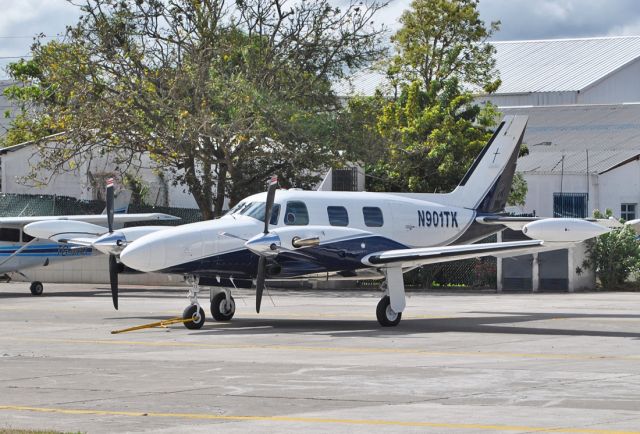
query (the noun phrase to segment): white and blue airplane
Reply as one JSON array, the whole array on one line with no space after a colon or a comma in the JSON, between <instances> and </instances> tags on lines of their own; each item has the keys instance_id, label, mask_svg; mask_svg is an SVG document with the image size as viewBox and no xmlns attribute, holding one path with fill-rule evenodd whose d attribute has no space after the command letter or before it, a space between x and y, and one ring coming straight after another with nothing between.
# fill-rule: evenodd
<instances>
[{"instance_id":1,"label":"white and blue airplane","mask_svg":"<svg viewBox=\"0 0 640 434\"><path fill-rule=\"evenodd\" d=\"M277 190L277 180L272 179L267 192L247 197L219 219L183 225L147 234L124 246L110 242L123 264L135 270L183 275L191 285L189 292L190 303L182 314L187 328L200 329L205 321L205 313L198 301L199 285L210 286L210 311L216 321L230 321L235 314L235 303L230 289L242 286L256 288L256 312L260 311L262 295L267 280L298 279L381 279L384 292L375 312L381 326L396 326L406 306L403 273L421 265L491 255L518 255L543 250L563 248L610 231L609 222L550 218L510 218L501 215L509 194L527 119L521 116L508 116L500 123L493 136L455 190L447 194L302 191L298 189ZM472 244L507 227L521 230L532 239L524 241ZM109 239L103 239L103 247L108 249ZM116 283L114 302L118 299Z\"/></svg>"},{"instance_id":2,"label":"white and blue airplane","mask_svg":"<svg viewBox=\"0 0 640 434\"><path fill-rule=\"evenodd\" d=\"M100 246L85 242L80 237L93 237L114 232L114 225L121 226L129 222L179 220L177 217L161 213L148 213L126 214L130 195L120 193L117 203L114 198L114 186L111 179L107 186L107 207L103 214L89 215L40 216L0 217L0 275L5 275L7 280L13 272L26 277L25 271L32 267L46 266L58 262L84 258L101 251ZM125 233L130 239L139 237L152 231L166 229L166 226L141 226L117 230L118 234ZM43 295L44 287L41 281L32 281L30 287L31 295L38 296ZM110 257L110 273L114 275L117 283L117 271L122 271L122 266ZM75 243L67 242L71 238L75 238ZM42 233L41 227L49 229Z\"/></svg>"}]
</instances>

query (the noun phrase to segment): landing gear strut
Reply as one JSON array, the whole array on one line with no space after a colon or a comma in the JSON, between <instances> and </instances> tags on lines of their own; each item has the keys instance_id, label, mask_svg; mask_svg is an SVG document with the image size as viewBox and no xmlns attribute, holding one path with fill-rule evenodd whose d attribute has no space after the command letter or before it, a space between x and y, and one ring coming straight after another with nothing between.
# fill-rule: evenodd
<instances>
[{"instance_id":1,"label":"landing gear strut","mask_svg":"<svg viewBox=\"0 0 640 434\"><path fill-rule=\"evenodd\" d=\"M397 326L400 322L402 317L402 313L406 305L402 267L394 267L385 270L386 279L382 286L384 294L377 306L376 314L379 324L384 327L390 327Z\"/></svg>"},{"instance_id":2,"label":"landing gear strut","mask_svg":"<svg viewBox=\"0 0 640 434\"><path fill-rule=\"evenodd\" d=\"M193 286L189 291L188 297L191 304L183 311L183 319L193 319L191 321L183 323L185 327L193 330L202 328L205 322L205 313L198 301L197 296L200 290L199 283L199 278L196 276L189 276L186 281Z\"/></svg>"},{"instance_id":3,"label":"landing gear strut","mask_svg":"<svg viewBox=\"0 0 640 434\"><path fill-rule=\"evenodd\" d=\"M43 284L39 281L35 281L31 283L30 287L30 291L33 296L41 296L43 293Z\"/></svg>"}]
</instances>

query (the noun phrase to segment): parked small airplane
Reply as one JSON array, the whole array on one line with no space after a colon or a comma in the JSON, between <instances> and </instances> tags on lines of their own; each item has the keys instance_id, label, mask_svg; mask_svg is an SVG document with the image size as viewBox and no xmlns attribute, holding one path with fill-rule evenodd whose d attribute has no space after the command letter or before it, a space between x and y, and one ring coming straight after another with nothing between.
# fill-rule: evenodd
<instances>
[{"instance_id":1,"label":"parked small airplane","mask_svg":"<svg viewBox=\"0 0 640 434\"><path fill-rule=\"evenodd\" d=\"M277 190L277 179L272 179L267 192L247 197L220 219L179 226L141 236L134 243L119 245L117 240L102 239L103 245L119 250L119 260L128 267L140 271L182 274L190 284L189 297L190 303L182 314L187 328L200 329L205 321L205 313L198 301L200 285L211 286L210 307L213 318L219 321L230 321L235 314L235 302L230 289L242 286L256 288L256 312L260 311L263 290L267 279L383 279L383 295L376 308L376 316L381 326L395 326L400 322L405 303L403 273L420 265L491 255L518 255L543 250L563 248L609 231L609 222L550 218L514 218L501 216L509 193L527 120L524 116L509 116L504 119L456 189L446 194L419 194ZM522 230L531 240L511 242L471 244L507 227ZM112 284L114 304L117 300L117 281Z\"/></svg>"},{"instance_id":2,"label":"parked small airplane","mask_svg":"<svg viewBox=\"0 0 640 434\"><path fill-rule=\"evenodd\" d=\"M107 233L112 233L114 224L121 225L129 222L178 220L179 218L170 215L159 213L115 214L114 209L120 212L127 212L129 196L121 195L119 204L115 203L113 181L107 185L107 212L103 214L91 215L41 216L7 217L0 217L0 275L4 274L17 273L25 277L24 270L57 262L83 258L95 254L93 247L100 251L100 247L83 241L81 237L97 236ZM155 230L166 229L166 226L141 226L121 229L117 233L123 233L131 238L134 234L136 238ZM37 296L42 295L44 287L41 281L33 281L30 286L31 294ZM75 243L67 243L68 238L77 238ZM114 267L111 263L116 261L110 257L110 269ZM100 225L108 224L108 228Z\"/></svg>"}]
</instances>

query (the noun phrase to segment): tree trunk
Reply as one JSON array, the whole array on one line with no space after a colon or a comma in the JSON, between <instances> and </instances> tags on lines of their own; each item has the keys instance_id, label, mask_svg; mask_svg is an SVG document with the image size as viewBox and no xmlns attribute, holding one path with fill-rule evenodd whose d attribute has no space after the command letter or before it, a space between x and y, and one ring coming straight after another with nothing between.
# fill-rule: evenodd
<instances>
[{"instance_id":1,"label":"tree trunk","mask_svg":"<svg viewBox=\"0 0 640 434\"><path fill-rule=\"evenodd\" d=\"M219 164L218 172L216 188L216 195L214 203L214 216L218 217L222 215L223 207L224 207L225 195L227 176L227 166L224 162Z\"/></svg>"}]
</instances>

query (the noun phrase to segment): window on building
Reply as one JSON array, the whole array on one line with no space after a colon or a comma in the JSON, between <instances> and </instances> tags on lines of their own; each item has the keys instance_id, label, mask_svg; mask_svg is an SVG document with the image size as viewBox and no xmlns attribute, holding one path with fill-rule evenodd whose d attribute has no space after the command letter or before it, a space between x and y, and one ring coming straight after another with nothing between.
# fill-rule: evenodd
<instances>
[{"instance_id":1,"label":"window on building","mask_svg":"<svg viewBox=\"0 0 640 434\"><path fill-rule=\"evenodd\" d=\"M380 227L384 225L383 215L381 209L377 207L363 207L363 213L365 225L369 227Z\"/></svg>"},{"instance_id":2,"label":"window on building","mask_svg":"<svg viewBox=\"0 0 640 434\"><path fill-rule=\"evenodd\" d=\"M20 231L19 229L9 228L0 228L0 241L11 242L19 242L20 240Z\"/></svg>"},{"instance_id":3,"label":"window on building","mask_svg":"<svg viewBox=\"0 0 640 434\"><path fill-rule=\"evenodd\" d=\"M309 225L309 217L308 213L307 208L304 202L298 201L289 201L287 204L284 221L285 225Z\"/></svg>"},{"instance_id":4,"label":"window on building","mask_svg":"<svg viewBox=\"0 0 640 434\"><path fill-rule=\"evenodd\" d=\"M334 226L348 226L349 222L348 213L345 207L339 206L328 206L327 211L330 224Z\"/></svg>"},{"instance_id":5,"label":"window on building","mask_svg":"<svg viewBox=\"0 0 640 434\"><path fill-rule=\"evenodd\" d=\"M636 218L636 203L625 203L621 204L621 210L620 217L626 221L633 220Z\"/></svg>"},{"instance_id":6,"label":"window on building","mask_svg":"<svg viewBox=\"0 0 640 434\"><path fill-rule=\"evenodd\" d=\"M553 217L587 218L588 195L587 193L553 193Z\"/></svg>"}]
</instances>

